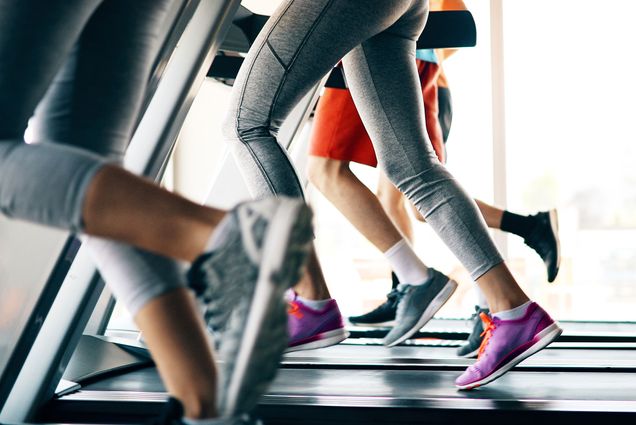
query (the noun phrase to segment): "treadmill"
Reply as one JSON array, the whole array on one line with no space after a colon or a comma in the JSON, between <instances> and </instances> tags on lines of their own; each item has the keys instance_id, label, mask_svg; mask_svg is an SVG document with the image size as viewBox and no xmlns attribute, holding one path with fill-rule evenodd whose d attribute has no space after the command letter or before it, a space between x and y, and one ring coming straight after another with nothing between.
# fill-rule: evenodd
<instances>
[{"instance_id":1,"label":"treadmill","mask_svg":"<svg viewBox=\"0 0 636 425\"><path fill-rule=\"evenodd\" d=\"M565 333L556 343L521 364L488 387L468 392L455 391L453 380L472 360L455 358L454 350L467 335L465 322L457 320L434 320L426 328L402 346L387 350L379 341L388 330L379 328L352 328L352 337L341 345L312 351L302 351L286 355L277 378L257 409L266 424L386 423L386 424L437 423L449 424L471 421L471 423L536 423L540 419L548 423L597 423L604 419L614 423L633 423L636 418L636 324L589 324L589 323L564 322ZM46 325L52 317L81 334L88 319L84 317L83 324L55 317L55 304L35 342L5 405L0 421L91 422L94 423L143 422L160 411L167 395L142 345L132 341L120 345L113 337L103 336L104 326L93 326L99 335L55 341L53 346L38 341L55 333ZM207 64L206 76L230 82L242 58L229 52L244 52L266 18L239 9L220 52L211 67ZM449 19L462 19L461 33L470 36L472 18L468 12L434 12L419 47L464 47L474 45L474 21L472 27L473 37L467 37L463 43L438 41L448 35ZM284 146L293 151L298 143L298 130L311 111L319 92L319 86L308 95L294 117L289 117L289 133L281 139ZM236 165L228 158L215 185L221 185L223 173L236 173ZM328 84L341 87L347 84L337 70L328 79ZM89 322L105 324L110 309L105 308ZM78 379L58 385L62 368L67 378L74 374ZM56 357L42 355L53 347L65 353ZM90 371L90 360L98 357L105 361ZM40 374L47 375L40 385L30 381ZM71 266L79 270L81 250ZM439 22L437 39L431 22ZM71 346L77 348L68 367Z\"/></svg>"}]
</instances>

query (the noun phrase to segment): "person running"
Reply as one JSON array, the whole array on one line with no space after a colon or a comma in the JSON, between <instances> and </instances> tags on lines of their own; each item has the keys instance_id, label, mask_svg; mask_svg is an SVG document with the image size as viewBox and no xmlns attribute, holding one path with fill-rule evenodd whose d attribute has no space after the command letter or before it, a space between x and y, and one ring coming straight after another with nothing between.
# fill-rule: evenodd
<instances>
[{"instance_id":1,"label":"person running","mask_svg":"<svg viewBox=\"0 0 636 425\"><path fill-rule=\"evenodd\" d=\"M414 238L411 220L407 211L408 201L382 173L379 180L377 197L354 175L349 166L351 161L376 168L377 162L371 141L360 119L348 89L326 88L315 112L313 130L309 146L310 157L308 171L310 181L330 201L362 232L387 233L389 249L384 252L393 269L392 278L394 291L400 281L419 281L418 276L408 276L425 268L411 247ZM549 282L553 282L558 272L558 236L556 232L556 211L548 211L532 216L523 216L497 208L482 201L475 200L488 227L505 231L524 237L526 244L535 250L545 261ZM441 72L435 53L418 51L421 57L428 56L431 61L417 60L425 107L427 131L430 138L441 162L445 162L446 154L444 148L450 128L450 93L444 95L446 108L438 107L438 99L436 81ZM369 313L349 318L350 322L356 324L382 324L395 320L395 292L389 294L387 301ZM424 221L416 209L414 215L419 221Z\"/></svg>"},{"instance_id":2,"label":"person running","mask_svg":"<svg viewBox=\"0 0 636 425\"><path fill-rule=\"evenodd\" d=\"M143 335L171 398L165 420L187 421L216 418L218 424L249 423L241 414L252 410L260 394L272 379L287 341L283 292L298 280L311 236L310 211L300 201L283 198L241 204L230 211L201 206L162 189L151 182L127 172L118 164L133 132L152 67L173 0L140 0L133 2L118 0L54 0L44 3L33 0L0 0L0 209L6 216L80 233L108 285L133 316ZM215 339L220 357L225 360L218 371L201 316L188 285L196 289L206 310L206 319L219 333ZM37 106L33 129L35 143L24 143L25 129ZM177 260L191 264L187 277Z\"/></svg>"},{"instance_id":3,"label":"person running","mask_svg":"<svg viewBox=\"0 0 636 425\"><path fill-rule=\"evenodd\" d=\"M403 194L380 172L377 199L350 170L348 162L356 162L373 167L377 167L377 159L370 139L364 127L348 90L326 88L316 110L310 146L309 179L369 240L379 242L377 246L385 255L392 268L392 289L384 303L368 313L348 318L351 323L363 325L389 324L395 319L398 282L423 282L428 269L412 250L413 230ZM450 91L441 62L454 53L455 49L417 50L417 65L425 109L425 123L428 135L440 162L446 161L446 145L452 120L452 105ZM518 235L542 258L546 266L549 282L555 281L560 261L556 210L541 212L532 216L524 216L500 209L479 200L475 200L488 226ZM478 314L489 310L479 296L480 304L472 318L474 324L472 333L466 344L458 349L459 356L474 356L479 348L483 329ZM432 1L432 10L466 10L463 1ZM424 221L416 209L414 215L419 221ZM409 334L415 333L418 329L410 329ZM384 238L376 236L383 233Z\"/></svg>"},{"instance_id":4,"label":"person running","mask_svg":"<svg viewBox=\"0 0 636 425\"><path fill-rule=\"evenodd\" d=\"M288 0L282 3L266 24L247 55L233 87L228 116L224 123L224 134L254 195L262 196L271 194L302 197L303 191L292 165L275 136L280 125L296 103L342 59L345 75L362 120L371 137L381 166L389 178L411 201L482 288L492 312L481 357L454 382L459 389L471 389L494 381L521 361L554 341L563 330L538 304L531 301L519 286L494 245L476 205L437 158L424 129L424 111L417 70L414 61L416 41L424 27L428 13L428 2L420 0L351 0L344 2L329 0ZM403 285L397 312L398 319L418 322L452 293L454 283L439 273L431 272L424 285Z\"/></svg>"}]
</instances>

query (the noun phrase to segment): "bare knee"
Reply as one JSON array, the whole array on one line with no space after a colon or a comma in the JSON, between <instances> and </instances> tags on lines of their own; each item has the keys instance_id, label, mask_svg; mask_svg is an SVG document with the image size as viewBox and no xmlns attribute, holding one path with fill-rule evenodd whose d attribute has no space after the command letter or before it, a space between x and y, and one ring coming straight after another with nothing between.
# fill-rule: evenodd
<instances>
[{"instance_id":1,"label":"bare knee","mask_svg":"<svg viewBox=\"0 0 636 425\"><path fill-rule=\"evenodd\" d=\"M308 179L320 192L324 193L338 188L342 179L346 178L347 174L351 173L348 162L327 158L314 156L310 156L308 162Z\"/></svg>"},{"instance_id":2,"label":"bare knee","mask_svg":"<svg viewBox=\"0 0 636 425\"><path fill-rule=\"evenodd\" d=\"M376 195L380 203L384 209L389 215L400 214L405 212L404 198L403 194L399 191L387 177L383 175L379 181Z\"/></svg>"}]
</instances>

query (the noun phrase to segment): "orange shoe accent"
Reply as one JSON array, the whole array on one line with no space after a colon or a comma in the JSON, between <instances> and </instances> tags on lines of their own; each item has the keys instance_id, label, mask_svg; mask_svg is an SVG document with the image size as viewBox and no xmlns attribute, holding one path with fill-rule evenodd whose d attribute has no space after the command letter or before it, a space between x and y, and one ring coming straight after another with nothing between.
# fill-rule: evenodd
<instances>
[{"instance_id":1,"label":"orange shoe accent","mask_svg":"<svg viewBox=\"0 0 636 425\"><path fill-rule=\"evenodd\" d=\"M303 318L303 314L300 310L298 303L294 301L290 301L288 304L288 314L293 316L299 319Z\"/></svg>"},{"instance_id":2,"label":"orange shoe accent","mask_svg":"<svg viewBox=\"0 0 636 425\"><path fill-rule=\"evenodd\" d=\"M480 317L485 326L484 327L484 331L479 335L484 337L478 351L478 359L481 358L483 352L484 352L492 333L496 327L491 319L488 315L481 311Z\"/></svg>"}]
</instances>

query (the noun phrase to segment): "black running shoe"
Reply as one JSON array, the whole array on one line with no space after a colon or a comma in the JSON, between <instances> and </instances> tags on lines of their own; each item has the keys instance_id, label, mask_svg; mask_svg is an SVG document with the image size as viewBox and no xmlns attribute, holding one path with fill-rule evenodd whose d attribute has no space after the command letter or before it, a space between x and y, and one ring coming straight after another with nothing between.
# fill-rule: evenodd
<instances>
[{"instance_id":1,"label":"black running shoe","mask_svg":"<svg viewBox=\"0 0 636 425\"><path fill-rule=\"evenodd\" d=\"M398 301L397 296L398 295L397 288L400 282L396 275L393 271L391 275L392 281L392 290L387 296L387 301L382 304L372 311L362 315L349 317L350 324L358 325L383 325L390 326L392 325L396 315L397 305Z\"/></svg>"},{"instance_id":2,"label":"black running shoe","mask_svg":"<svg viewBox=\"0 0 636 425\"><path fill-rule=\"evenodd\" d=\"M549 211L541 212L531 217L535 219L536 224L531 233L524 241L528 246L537 252L544 262L547 270L548 282L553 282L556 278L559 271L560 263L560 246L558 234L558 218L556 208Z\"/></svg>"},{"instance_id":3,"label":"black running shoe","mask_svg":"<svg viewBox=\"0 0 636 425\"><path fill-rule=\"evenodd\" d=\"M468 358L473 358L477 356L482 340L482 334L484 330L482 321L480 317L480 313L489 314L489 309L485 308L480 308L479 306L475 306L475 313L470 317L473 322L473 328L465 344L461 346L457 349L457 356Z\"/></svg>"},{"instance_id":4,"label":"black running shoe","mask_svg":"<svg viewBox=\"0 0 636 425\"><path fill-rule=\"evenodd\" d=\"M391 325L396 316L397 305L399 300L398 297L398 293L397 289L392 289L387 295L387 300L382 304L373 310L367 313L362 315L349 317L349 322L355 325Z\"/></svg>"}]
</instances>

